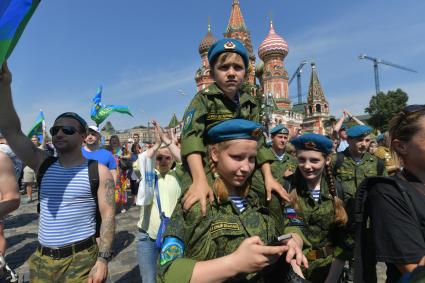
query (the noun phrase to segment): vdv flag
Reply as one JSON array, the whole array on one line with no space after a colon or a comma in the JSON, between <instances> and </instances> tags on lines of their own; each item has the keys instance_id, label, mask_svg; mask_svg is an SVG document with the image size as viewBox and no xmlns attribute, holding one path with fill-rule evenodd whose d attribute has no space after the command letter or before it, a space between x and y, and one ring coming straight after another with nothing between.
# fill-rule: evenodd
<instances>
[{"instance_id":1,"label":"vdv flag","mask_svg":"<svg viewBox=\"0 0 425 283\"><path fill-rule=\"evenodd\" d=\"M27 135L28 138L30 138L34 135L38 136L39 138L40 144L42 141L43 132L45 129L45 119L44 114L42 110L40 110L40 112L37 117L32 127L29 131Z\"/></svg>"},{"instance_id":2,"label":"vdv flag","mask_svg":"<svg viewBox=\"0 0 425 283\"><path fill-rule=\"evenodd\" d=\"M30 19L41 0L1 0L0 3L0 67L6 59L9 57L17 43L20 37L23 32L26 25Z\"/></svg>"},{"instance_id":3,"label":"vdv flag","mask_svg":"<svg viewBox=\"0 0 425 283\"><path fill-rule=\"evenodd\" d=\"M91 118L96 124L98 127L111 113L116 112L123 113L132 116L132 115L127 106L115 105L104 105L101 103L102 87L99 87L97 93L93 99L92 98L93 104L93 105L91 109Z\"/></svg>"}]
</instances>

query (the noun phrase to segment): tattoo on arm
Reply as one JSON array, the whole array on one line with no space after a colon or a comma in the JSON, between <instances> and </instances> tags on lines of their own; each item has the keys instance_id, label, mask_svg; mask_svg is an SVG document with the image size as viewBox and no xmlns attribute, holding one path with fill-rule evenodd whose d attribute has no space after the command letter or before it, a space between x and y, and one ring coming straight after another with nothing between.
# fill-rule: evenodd
<instances>
[{"instance_id":1,"label":"tattoo on arm","mask_svg":"<svg viewBox=\"0 0 425 283\"><path fill-rule=\"evenodd\" d=\"M114 239L115 225L115 217L113 213L106 217L106 219L102 219L102 222L100 230L100 235L99 252L110 251L112 247L113 237Z\"/></svg>"},{"instance_id":2,"label":"tattoo on arm","mask_svg":"<svg viewBox=\"0 0 425 283\"><path fill-rule=\"evenodd\" d=\"M105 183L105 201L107 205L114 206L115 204L115 193L114 188L115 190L115 184L113 180L111 179L107 179Z\"/></svg>"}]
</instances>

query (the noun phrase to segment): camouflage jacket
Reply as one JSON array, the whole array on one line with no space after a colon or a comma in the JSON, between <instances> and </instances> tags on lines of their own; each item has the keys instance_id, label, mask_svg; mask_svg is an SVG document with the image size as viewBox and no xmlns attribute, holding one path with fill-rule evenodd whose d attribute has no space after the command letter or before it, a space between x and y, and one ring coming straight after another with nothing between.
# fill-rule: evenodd
<instances>
[{"instance_id":1,"label":"camouflage jacket","mask_svg":"<svg viewBox=\"0 0 425 283\"><path fill-rule=\"evenodd\" d=\"M212 205L207 205L207 217L201 215L199 203L195 204L188 212L183 212L181 204L177 206L168 225L164 237L178 237L183 243L183 251L179 254L174 253L172 245L170 248L163 244L160 255L160 261L158 269L158 276L159 282L189 282L196 262L217 258L230 254L236 250L244 239L253 236L259 236L264 243L268 243L284 232L282 227L276 224L274 217L270 214L268 209L261 205L255 192L251 190L247 198L247 208L241 213L230 200L219 204L215 201ZM241 274L231 280L235 280L239 282L249 281L258 282L262 282L255 272L250 274ZM175 256L170 257L166 256L171 254Z\"/></svg>"},{"instance_id":2,"label":"camouflage jacket","mask_svg":"<svg viewBox=\"0 0 425 283\"><path fill-rule=\"evenodd\" d=\"M254 97L247 93L240 91L239 105L223 94L216 84L212 84L207 88L200 91L196 94L187 108L184 115L184 124L181 137L182 145L181 154L183 159L192 153L198 152L205 156L207 151L205 144L206 133L209 128L219 122L224 120L236 118L244 119L259 122L259 107L256 102ZM256 161L260 164L273 159L272 155L268 154L264 145L264 138L261 142L262 146L259 151Z\"/></svg>"},{"instance_id":3,"label":"camouflage jacket","mask_svg":"<svg viewBox=\"0 0 425 283\"><path fill-rule=\"evenodd\" d=\"M305 255L314 250L322 250L328 248L329 254L325 254L314 260L309 259L309 268L304 273L309 277L313 273L315 269L326 266L331 264L334 257L344 260L348 259L345 249L345 238L347 231L345 227L341 227L334 223L335 211L332 198L329 192L329 187L325 179L326 178L322 178L320 186L320 199L316 203L304 180L300 185L300 189L301 193L298 195L299 207L296 211L288 205L285 210L288 226L284 232L292 232L291 229L293 228L301 230L301 235L304 241L303 251ZM339 183L338 185L340 194L345 190ZM295 190L295 184L292 184L288 191ZM289 177L289 184L294 181L293 177Z\"/></svg>"}]
</instances>

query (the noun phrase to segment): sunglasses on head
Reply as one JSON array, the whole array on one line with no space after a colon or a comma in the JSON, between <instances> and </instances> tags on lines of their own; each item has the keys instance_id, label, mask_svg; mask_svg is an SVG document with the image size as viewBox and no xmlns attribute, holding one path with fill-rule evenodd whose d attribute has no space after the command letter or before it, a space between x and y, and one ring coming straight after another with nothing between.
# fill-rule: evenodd
<instances>
[{"instance_id":1,"label":"sunglasses on head","mask_svg":"<svg viewBox=\"0 0 425 283\"><path fill-rule=\"evenodd\" d=\"M422 110L425 110L425 104L420 105L418 104L412 104L414 105L409 105L405 107L402 111L402 112L404 115L408 115Z\"/></svg>"},{"instance_id":2,"label":"sunglasses on head","mask_svg":"<svg viewBox=\"0 0 425 283\"><path fill-rule=\"evenodd\" d=\"M50 134L53 136L57 135L60 129L66 135L72 135L78 132L75 127L71 126L54 126L50 128Z\"/></svg>"},{"instance_id":3,"label":"sunglasses on head","mask_svg":"<svg viewBox=\"0 0 425 283\"><path fill-rule=\"evenodd\" d=\"M156 159L157 161L161 161L165 160L166 161L170 161L171 159L171 157L169 156L157 156Z\"/></svg>"}]
</instances>

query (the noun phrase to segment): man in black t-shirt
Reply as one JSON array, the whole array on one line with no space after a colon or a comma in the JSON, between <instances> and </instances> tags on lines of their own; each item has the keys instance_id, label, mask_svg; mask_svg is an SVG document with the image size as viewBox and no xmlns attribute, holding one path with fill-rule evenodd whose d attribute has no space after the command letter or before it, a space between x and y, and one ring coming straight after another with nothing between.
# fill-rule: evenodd
<instances>
[{"instance_id":1,"label":"man in black t-shirt","mask_svg":"<svg viewBox=\"0 0 425 283\"><path fill-rule=\"evenodd\" d=\"M379 183L372 188L368 197L369 203L373 237L374 241L377 260L387 264L387 283L397 282L402 274L401 270L410 270L416 267L420 261L425 259L425 227L423 226L425 222L425 185L413 175L406 171L404 171L396 176L408 181L410 185L407 188L407 193L413 205L415 211L413 212L399 190L393 187L389 184Z\"/></svg>"}]
</instances>

